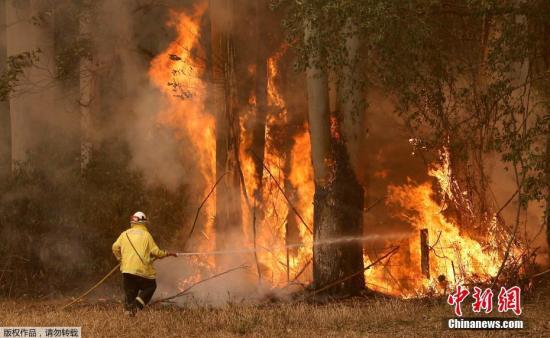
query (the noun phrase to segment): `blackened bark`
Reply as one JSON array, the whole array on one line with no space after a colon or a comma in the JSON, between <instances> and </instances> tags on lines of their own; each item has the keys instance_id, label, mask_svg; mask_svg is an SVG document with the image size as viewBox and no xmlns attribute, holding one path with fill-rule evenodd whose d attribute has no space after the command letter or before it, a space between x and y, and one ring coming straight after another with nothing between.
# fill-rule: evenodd
<instances>
[{"instance_id":1,"label":"blackened bark","mask_svg":"<svg viewBox=\"0 0 550 338\"><path fill-rule=\"evenodd\" d=\"M363 270L363 257L362 242L356 239L362 235L362 227L363 189L356 179L346 152L345 145L333 139L332 152L335 160L331 169L334 176L324 187L316 183L314 201L314 235L315 243L314 248L313 273L315 288L320 288L359 271ZM365 287L364 274L360 274L326 291L332 295L348 295L357 294ZM356 240L341 240L354 238Z\"/></svg>"},{"instance_id":2,"label":"blackened bark","mask_svg":"<svg viewBox=\"0 0 550 338\"><path fill-rule=\"evenodd\" d=\"M234 80L234 51L231 37L233 2L229 0L210 0L211 28L212 74L214 108L216 116L216 169L217 175L227 172L216 189L216 245L218 249L225 249L232 245L237 245L243 239L240 235L242 231L241 209L240 202L240 182L238 156L239 136L239 124L235 85Z\"/></svg>"},{"instance_id":3,"label":"blackened bark","mask_svg":"<svg viewBox=\"0 0 550 338\"><path fill-rule=\"evenodd\" d=\"M345 238L360 236L362 232L363 189L358 182L352 168L345 143L336 136L341 130L331 133L329 104L328 81L326 71L322 69L322 60L320 53L318 22L313 18L305 22L305 40L310 46L310 53L306 73L307 79L309 122L312 158L315 185L314 204L314 225L313 276L315 288L321 288L338 280L363 270L363 258L362 243L358 241L341 241ZM350 279L325 291L329 295L348 295L357 293L364 288L364 275L361 273Z\"/></svg>"},{"instance_id":4,"label":"blackened bark","mask_svg":"<svg viewBox=\"0 0 550 338\"><path fill-rule=\"evenodd\" d=\"M267 63L267 50L265 46L265 26L262 21L265 16L265 10L268 2L261 0L256 0L255 4L256 16L255 24L256 34L256 60L255 87L254 89L256 101L256 117L253 125L252 134L252 140L251 151L257 156L253 156L255 166L256 184L258 188L255 193L254 199L261 201L262 191L263 164L264 156L266 119L268 106L267 99L267 80L268 76Z\"/></svg>"}]
</instances>

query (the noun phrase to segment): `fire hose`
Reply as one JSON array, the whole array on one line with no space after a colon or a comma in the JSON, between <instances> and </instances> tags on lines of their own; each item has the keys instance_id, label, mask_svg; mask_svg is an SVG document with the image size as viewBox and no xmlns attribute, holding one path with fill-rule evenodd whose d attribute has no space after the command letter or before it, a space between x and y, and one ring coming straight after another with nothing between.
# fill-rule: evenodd
<instances>
[{"instance_id":1,"label":"fire hose","mask_svg":"<svg viewBox=\"0 0 550 338\"><path fill-rule=\"evenodd\" d=\"M60 310L63 310L68 307L81 300L82 299L98 287L104 282L120 267L120 263L119 263L114 267L113 267L111 271L107 274L98 282L91 288L87 291L69 303L63 306Z\"/></svg>"},{"instance_id":2,"label":"fire hose","mask_svg":"<svg viewBox=\"0 0 550 338\"><path fill-rule=\"evenodd\" d=\"M63 310L80 301L89 294L106 281L109 277L115 273L120 266L120 263L119 263L111 269L108 273L89 289L85 292L70 302L61 307L60 310ZM176 253L177 257L189 256L206 255L217 255L235 253L245 253L251 250L234 250L232 251L225 251L203 252L182 252Z\"/></svg>"},{"instance_id":3,"label":"fire hose","mask_svg":"<svg viewBox=\"0 0 550 338\"><path fill-rule=\"evenodd\" d=\"M120 266L120 263L119 263L111 269L108 273L89 289L85 292L70 302L61 307L60 310L63 310L80 301L89 294L106 281L109 277L115 273ZM176 253L176 257L194 256L201 255L217 255L237 253L249 253L255 250L228 250L226 251L200 252L180 252Z\"/></svg>"},{"instance_id":4,"label":"fire hose","mask_svg":"<svg viewBox=\"0 0 550 338\"><path fill-rule=\"evenodd\" d=\"M354 241L378 240L382 237L378 235L368 235L370 236L354 237L346 237L309 243L303 243L293 244L285 246L285 249L299 248L306 246L316 246L326 244L330 244ZM252 249L221 250L220 251L200 252L180 252L176 253L176 257L197 256L224 255L237 254L245 254L257 252L258 250L250 248ZM88 290L81 295L62 307L61 310L62 310L72 305L81 300L102 284L120 267L120 263L115 266L100 280ZM383 239L388 239L388 237L393 237L400 238L404 236L404 234L395 234L392 236L385 235ZM260 250L269 251L274 251L261 246Z\"/></svg>"},{"instance_id":5,"label":"fire hose","mask_svg":"<svg viewBox=\"0 0 550 338\"><path fill-rule=\"evenodd\" d=\"M78 302L88 295L102 284L120 267L120 263L119 263L111 269L108 273L89 289L85 292L65 305L60 308L60 310L63 310ZM224 251L202 252L184 252L176 253L177 257L191 256L204 255L218 255L236 253L246 253L251 251L249 250L233 250L231 251ZM234 269L228 270L233 271ZM239 269L243 267L238 267ZM225 274L225 272L221 274Z\"/></svg>"}]
</instances>

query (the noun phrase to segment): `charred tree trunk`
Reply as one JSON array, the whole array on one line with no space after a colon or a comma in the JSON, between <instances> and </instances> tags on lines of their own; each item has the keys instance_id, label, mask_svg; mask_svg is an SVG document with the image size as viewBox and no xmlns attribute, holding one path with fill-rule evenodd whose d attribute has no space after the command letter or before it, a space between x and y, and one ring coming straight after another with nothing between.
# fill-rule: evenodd
<instances>
[{"instance_id":1,"label":"charred tree trunk","mask_svg":"<svg viewBox=\"0 0 550 338\"><path fill-rule=\"evenodd\" d=\"M361 244L357 242L345 243L334 241L344 237L357 236L361 225L363 197L363 192L356 179L350 164L345 144L337 137L338 131L331 132L330 123L328 81L326 72L321 68L321 61L317 41L317 23L313 20L308 20L305 27L305 42L311 44L311 51L306 72L307 80L309 120L315 186L314 205L314 238L315 244L313 250L313 276L315 288L320 288L359 271L363 269L363 261ZM344 295L358 293L364 286L364 276L361 274L326 291L334 295Z\"/></svg>"},{"instance_id":2,"label":"charred tree trunk","mask_svg":"<svg viewBox=\"0 0 550 338\"><path fill-rule=\"evenodd\" d=\"M256 18L255 22L256 36L256 61L255 86L254 90L256 101L256 114L252 132L252 142L251 151L257 156L253 156L254 160L257 189L254 197L256 201L260 201L262 196L262 188L263 166L265 142L265 137L266 119L268 106L267 97L267 80L268 76L267 63L268 54L264 43L266 38L265 30L265 26L262 21L265 16L266 1L260 0L256 0Z\"/></svg>"},{"instance_id":3,"label":"charred tree trunk","mask_svg":"<svg viewBox=\"0 0 550 338\"><path fill-rule=\"evenodd\" d=\"M0 97L0 184L6 181L9 177L11 173L12 159L11 130L11 119L9 103L9 99L6 94L6 97ZM4 1L0 6L0 74L4 73L6 69L7 53L7 45L6 4Z\"/></svg>"},{"instance_id":4,"label":"charred tree trunk","mask_svg":"<svg viewBox=\"0 0 550 338\"><path fill-rule=\"evenodd\" d=\"M362 226L362 220L363 190L355 178L343 143L334 141L331 151L333 160L332 167L327 169L332 171L333 176L326 185L315 184L314 209L314 241L317 243L314 248L314 267L313 265L315 287L318 288L363 270L363 253L361 241L330 242L334 240L361 236ZM356 294L364 288L364 274L360 274L329 290L330 294L343 295Z\"/></svg>"},{"instance_id":5,"label":"charred tree trunk","mask_svg":"<svg viewBox=\"0 0 550 338\"><path fill-rule=\"evenodd\" d=\"M261 223L262 216L261 211L262 183L266 125L267 107L267 55L268 47L266 46L265 17L268 2L264 0L236 0L235 4L239 9L240 17L250 17L252 20L240 20L233 25L233 42L238 53L237 57L239 61L236 70L236 76L239 80L237 84L239 107L247 108L250 113L250 117L246 119L244 129L250 142L244 150L250 157L254 164L254 176L256 191L246 191L254 199L256 218L257 223Z\"/></svg>"},{"instance_id":6,"label":"charred tree trunk","mask_svg":"<svg viewBox=\"0 0 550 338\"><path fill-rule=\"evenodd\" d=\"M265 6L268 4L263 0L255 0L255 17L254 26L256 33L255 66L256 64L254 85L255 107L255 117L252 128L252 143L250 149L254 163L254 167L256 184L256 189L253 193L253 218L252 222L253 240L254 249L256 249L257 241L257 229L259 224L261 224L264 218L262 198L263 194L263 179L265 143L267 108L267 50L264 43L265 39L265 25L262 21L265 17ZM255 258L259 280L263 279L258 259L257 253L255 250Z\"/></svg>"},{"instance_id":7,"label":"charred tree trunk","mask_svg":"<svg viewBox=\"0 0 550 338\"><path fill-rule=\"evenodd\" d=\"M227 172L216 189L216 245L218 249L227 249L229 243L238 243L243 239L240 235L242 228L240 197L240 183L238 155L239 137L239 125L234 78L234 50L231 36L233 3L231 0L210 0L211 31L212 69L213 97L216 120L216 171L218 175Z\"/></svg>"},{"instance_id":8,"label":"charred tree trunk","mask_svg":"<svg viewBox=\"0 0 550 338\"><path fill-rule=\"evenodd\" d=\"M343 30L347 59L342 70L341 88L337 91L342 115L341 141L346 145L340 161L342 179L347 183L343 188L347 200L345 206L343 225L348 228L346 232L352 236L361 236L363 232L363 222L364 190L357 178L362 177L360 159L360 151L364 136L363 117L363 111L364 103L360 75L358 71L360 42L358 29L352 18L349 18ZM358 271L363 269L363 247L361 241L354 241L348 244L350 267ZM357 288L362 288L364 284L364 277L362 273L356 280Z\"/></svg>"}]
</instances>

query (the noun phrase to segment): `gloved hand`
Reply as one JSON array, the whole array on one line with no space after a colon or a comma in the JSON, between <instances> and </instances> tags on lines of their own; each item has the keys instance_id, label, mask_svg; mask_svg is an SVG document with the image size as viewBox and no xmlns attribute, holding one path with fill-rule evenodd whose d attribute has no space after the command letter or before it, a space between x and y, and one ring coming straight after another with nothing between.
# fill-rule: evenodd
<instances>
[{"instance_id":1,"label":"gloved hand","mask_svg":"<svg viewBox=\"0 0 550 338\"><path fill-rule=\"evenodd\" d=\"M177 254L173 252L167 252L167 255L164 257L177 257Z\"/></svg>"}]
</instances>

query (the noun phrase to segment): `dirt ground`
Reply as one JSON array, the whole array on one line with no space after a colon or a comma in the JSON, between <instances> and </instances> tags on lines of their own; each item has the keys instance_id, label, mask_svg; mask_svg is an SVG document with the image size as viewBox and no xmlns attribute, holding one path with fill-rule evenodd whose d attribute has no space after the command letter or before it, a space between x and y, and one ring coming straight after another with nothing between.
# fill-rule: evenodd
<instances>
[{"instance_id":1,"label":"dirt ground","mask_svg":"<svg viewBox=\"0 0 550 338\"><path fill-rule=\"evenodd\" d=\"M155 305L143 311L133 318L124 317L121 304L96 302L76 305L68 310L60 311L61 301L0 300L0 326L82 326L83 337L226 337L239 336L262 337L308 337L312 336L333 337L485 337L494 336L499 337L514 336L550 337L550 295L539 294L524 301L522 318L528 327L524 330L504 331L452 331L444 328L444 318L453 317L452 308L442 300L401 300L382 298L356 299L322 305L307 303L273 303L261 305L228 304L220 308L201 306L179 308L171 306Z\"/></svg>"}]
</instances>

